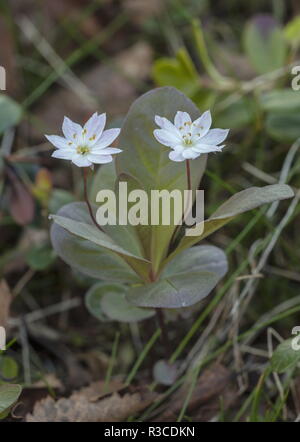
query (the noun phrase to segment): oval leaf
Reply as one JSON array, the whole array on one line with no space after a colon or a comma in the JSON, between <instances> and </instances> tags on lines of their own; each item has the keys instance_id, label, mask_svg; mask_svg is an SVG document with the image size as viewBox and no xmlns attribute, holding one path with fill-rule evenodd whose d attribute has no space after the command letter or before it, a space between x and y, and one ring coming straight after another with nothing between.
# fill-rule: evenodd
<instances>
[{"instance_id":1,"label":"oval leaf","mask_svg":"<svg viewBox=\"0 0 300 442\"><path fill-rule=\"evenodd\" d=\"M271 113L267 115L266 122L266 130L271 137L278 141L293 142L300 137L300 113Z\"/></svg>"},{"instance_id":2,"label":"oval leaf","mask_svg":"<svg viewBox=\"0 0 300 442\"><path fill-rule=\"evenodd\" d=\"M109 290L104 296L101 301L101 306L104 312L111 320L115 320L123 322L135 322L150 318L155 314L154 310L147 308L142 309L134 306L128 302L125 296L127 291L123 287L117 288L115 285L114 290Z\"/></svg>"},{"instance_id":3,"label":"oval leaf","mask_svg":"<svg viewBox=\"0 0 300 442\"><path fill-rule=\"evenodd\" d=\"M179 308L191 306L203 299L209 294L216 285L220 278L216 273L208 272L190 272L185 274L181 274L177 276L173 276L163 280L140 287L130 289L127 294L127 298L130 303L137 306L142 307L169 308Z\"/></svg>"},{"instance_id":4,"label":"oval leaf","mask_svg":"<svg viewBox=\"0 0 300 442\"><path fill-rule=\"evenodd\" d=\"M97 318L99 320L103 322L108 321L108 319L103 312L101 305L101 300L105 293L105 292L102 287L106 287L106 283L98 283L94 285L88 290L88 291L85 296L85 303L86 307L90 314ZM111 285L110 283L109 286Z\"/></svg>"},{"instance_id":5,"label":"oval leaf","mask_svg":"<svg viewBox=\"0 0 300 442\"><path fill-rule=\"evenodd\" d=\"M293 338L286 340L279 344L273 354L270 362L270 366L272 370L276 372L281 373L285 372L290 369L295 368L300 361L300 351L292 348L292 342Z\"/></svg>"},{"instance_id":6,"label":"oval leaf","mask_svg":"<svg viewBox=\"0 0 300 442\"><path fill-rule=\"evenodd\" d=\"M227 259L225 253L218 247L207 245L195 246L190 249L184 251L178 255L167 265L162 274L161 279L166 278L171 276L189 272L201 272L205 271L217 273L221 279L227 273L228 267Z\"/></svg>"},{"instance_id":7,"label":"oval leaf","mask_svg":"<svg viewBox=\"0 0 300 442\"><path fill-rule=\"evenodd\" d=\"M300 109L300 99L299 92L291 89L281 89L279 90L275 90L268 92L264 93L260 98L260 104L263 110L269 112L282 112L280 113L299 111Z\"/></svg>"},{"instance_id":8,"label":"oval leaf","mask_svg":"<svg viewBox=\"0 0 300 442\"><path fill-rule=\"evenodd\" d=\"M156 89L145 94L135 101L128 113L121 131L119 143L125 153L117 157L117 169L119 174L124 173L135 178L139 182L143 183L146 192L150 195L151 190L160 190L164 189L170 191L176 189L182 191L187 188L185 167L180 163L173 162L167 157L170 149L158 143L152 132L157 128L154 118L157 114L170 120L174 120L175 114L179 110L188 112L193 119L199 118L200 113L197 107L183 94L174 88L170 87ZM151 246L146 252L146 257L153 262L154 271L158 268L162 259L166 254L175 226L154 225L151 229ZM197 189L206 165L206 155L202 155L197 159L191 162L192 188Z\"/></svg>"},{"instance_id":9,"label":"oval leaf","mask_svg":"<svg viewBox=\"0 0 300 442\"><path fill-rule=\"evenodd\" d=\"M183 252L179 255L168 264L161 276L161 280L157 282L141 287L130 289L127 294L127 298L131 304L145 307L178 308L190 306L198 302L207 296L225 274L228 268L226 256L222 250L213 246L199 246Z\"/></svg>"},{"instance_id":10,"label":"oval leaf","mask_svg":"<svg viewBox=\"0 0 300 442\"><path fill-rule=\"evenodd\" d=\"M226 224L240 214L259 207L264 204L286 199L293 197L294 193L290 186L283 184L275 184L262 187L252 187L237 193L230 198L222 205L216 211L208 220L204 221L204 230L200 236L186 236L182 239L177 248L168 258L165 262L165 264L171 260L180 252L197 243L211 234Z\"/></svg>"},{"instance_id":11,"label":"oval leaf","mask_svg":"<svg viewBox=\"0 0 300 442\"><path fill-rule=\"evenodd\" d=\"M94 316L103 321L110 319L122 322L137 322L151 317L156 313L152 310L148 309L142 309L129 304L125 297L125 294L127 290L126 286L119 284L111 284L101 283L92 287L88 292L86 296L86 304L88 309Z\"/></svg>"},{"instance_id":12,"label":"oval leaf","mask_svg":"<svg viewBox=\"0 0 300 442\"><path fill-rule=\"evenodd\" d=\"M9 408L13 406L14 404L18 399L21 393L22 389L20 385L16 384L3 384L5 385L0 385L0 414L6 412Z\"/></svg>"},{"instance_id":13,"label":"oval leaf","mask_svg":"<svg viewBox=\"0 0 300 442\"><path fill-rule=\"evenodd\" d=\"M98 246L96 244L73 235L55 223L51 226L51 238L52 244L57 254L68 264L83 273L94 278L99 279L121 282L135 283L140 281L139 277L121 257L116 254ZM91 222L84 203L71 203L63 207L59 212L60 215L71 218L78 221L82 221L87 223Z\"/></svg>"},{"instance_id":14,"label":"oval leaf","mask_svg":"<svg viewBox=\"0 0 300 442\"><path fill-rule=\"evenodd\" d=\"M287 53L287 49L282 30L274 18L267 14L259 14L246 25L244 35L244 44L246 53L257 73L262 74L278 69L284 65Z\"/></svg>"}]
</instances>

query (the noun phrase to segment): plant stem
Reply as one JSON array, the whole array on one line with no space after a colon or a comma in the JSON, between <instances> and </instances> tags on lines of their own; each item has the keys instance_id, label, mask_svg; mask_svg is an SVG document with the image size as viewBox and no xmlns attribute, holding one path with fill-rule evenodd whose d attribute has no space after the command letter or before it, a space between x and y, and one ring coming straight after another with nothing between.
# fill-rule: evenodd
<instances>
[{"instance_id":1,"label":"plant stem","mask_svg":"<svg viewBox=\"0 0 300 442\"><path fill-rule=\"evenodd\" d=\"M170 343L169 341L167 327L165 321L163 310L160 308L156 308L156 313L159 325L161 332L161 337L163 344L164 345L166 354L169 355L170 353ZM149 275L149 278L151 282L155 282L156 280L156 276L152 268Z\"/></svg>"},{"instance_id":2,"label":"plant stem","mask_svg":"<svg viewBox=\"0 0 300 442\"><path fill-rule=\"evenodd\" d=\"M191 190L192 189L191 182L191 178L190 165L190 161L188 158L186 161L186 166L187 180L187 184L188 190Z\"/></svg>"},{"instance_id":3,"label":"plant stem","mask_svg":"<svg viewBox=\"0 0 300 442\"><path fill-rule=\"evenodd\" d=\"M87 184L87 180L88 168L83 168L84 189L84 195L85 201L87 205L89 212L91 218L94 224L100 231L104 233L103 229L101 227L97 222L92 210L92 209L88 196Z\"/></svg>"},{"instance_id":4,"label":"plant stem","mask_svg":"<svg viewBox=\"0 0 300 442\"><path fill-rule=\"evenodd\" d=\"M159 325L162 334L161 335L163 344L165 348L166 356L167 359L170 352L170 342L168 337L168 333L165 321L163 310L160 308L156 308L156 312Z\"/></svg>"}]
</instances>

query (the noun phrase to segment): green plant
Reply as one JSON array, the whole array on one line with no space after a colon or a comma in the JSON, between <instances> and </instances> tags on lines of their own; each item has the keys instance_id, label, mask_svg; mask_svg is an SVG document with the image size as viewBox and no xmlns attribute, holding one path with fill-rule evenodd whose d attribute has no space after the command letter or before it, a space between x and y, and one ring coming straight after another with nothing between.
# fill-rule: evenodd
<instances>
[{"instance_id":1,"label":"green plant","mask_svg":"<svg viewBox=\"0 0 300 442\"><path fill-rule=\"evenodd\" d=\"M52 244L59 256L76 270L102 281L90 289L87 295L87 307L99 319L123 320L128 322L148 318L161 309L176 309L193 305L205 298L213 289L227 271L227 262L225 254L221 249L208 245L196 245L202 240L233 219L238 215L267 203L292 197L294 193L289 186L276 184L260 188L256 187L249 188L234 195L217 209L204 223L204 228L201 236L182 236L183 228L177 230L175 225L102 225L103 232L97 229L90 217L84 203L77 202L66 205L56 215L52 215L54 222L51 231ZM166 189L170 191L177 189L182 192L187 188L185 168L181 164L169 160L166 149L159 144L153 135L156 114L171 120L178 109L185 111L195 119L199 117L199 111L190 99L174 88L164 87L145 94L132 105L121 129L120 142L123 152L117 157L116 166L112 163L101 168L94 178L91 194L93 199L101 188L114 190L117 183L126 181L130 189L143 189L149 195L153 189ZM199 188L206 165L206 155L204 154L191 162L191 187L194 191Z\"/></svg>"}]
</instances>

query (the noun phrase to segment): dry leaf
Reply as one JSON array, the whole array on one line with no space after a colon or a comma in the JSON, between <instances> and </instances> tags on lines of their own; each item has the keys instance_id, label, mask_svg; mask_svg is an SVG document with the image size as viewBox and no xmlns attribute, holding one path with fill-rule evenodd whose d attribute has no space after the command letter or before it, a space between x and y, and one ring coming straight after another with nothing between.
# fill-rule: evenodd
<instances>
[{"instance_id":1,"label":"dry leaf","mask_svg":"<svg viewBox=\"0 0 300 442\"><path fill-rule=\"evenodd\" d=\"M68 398L62 398L56 401L50 397L48 397L36 403L34 407L33 413L26 416L26 422L120 422L144 409L156 399L157 395L148 391L137 391L133 393L127 392L123 394L114 392L112 395L106 396L99 400L95 401L89 387L74 393ZM95 395L100 394L95 387Z\"/></svg>"},{"instance_id":2,"label":"dry leaf","mask_svg":"<svg viewBox=\"0 0 300 442\"><path fill-rule=\"evenodd\" d=\"M16 223L23 225L29 224L33 220L35 208L33 197L27 188L23 183L15 172L11 167L6 167L5 172L9 182L8 187L9 210Z\"/></svg>"},{"instance_id":3,"label":"dry leaf","mask_svg":"<svg viewBox=\"0 0 300 442\"><path fill-rule=\"evenodd\" d=\"M1 326L5 327L8 320L9 316L10 305L12 300L12 295L10 290L5 280L4 279L0 281L0 326Z\"/></svg>"},{"instance_id":4,"label":"dry leaf","mask_svg":"<svg viewBox=\"0 0 300 442\"><path fill-rule=\"evenodd\" d=\"M225 393L227 388L233 388L230 382L232 374L227 368L220 364L216 363L207 369L203 371L194 390L187 409L189 415L195 411L199 416L199 410L201 411L202 407L206 409L207 406L211 407L211 401L217 401L217 406L220 406L219 400ZM183 385L174 395L166 410L161 409L161 414L156 417L155 421L163 422L170 421L176 421L188 393L189 385Z\"/></svg>"}]
</instances>

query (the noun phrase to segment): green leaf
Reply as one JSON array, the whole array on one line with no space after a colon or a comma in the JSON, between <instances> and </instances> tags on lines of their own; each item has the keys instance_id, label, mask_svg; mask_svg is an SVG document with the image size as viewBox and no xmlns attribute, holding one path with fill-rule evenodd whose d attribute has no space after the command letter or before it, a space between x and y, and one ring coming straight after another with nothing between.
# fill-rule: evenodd
<instances>
[{"instance_id":1,"label":"green leaf","mask_svg":"<svg viewBox=\"0 0 300 442\"><path fill-rule=\"evenodd\" d=\"M47 269L54 261L56 257L56 256L52 248L51 248L47 245L43 245L39 246L36 246L32 248L29 252L26 257L26 261L28 265L29 265L31 269L40 271L43 270Z\"/></svg>"},{"instance_id":2,"label":"green leaf","mask_svg":"<svg viewBox=\"0 0 300 442\"><path fill-rule=\"evenodd\" d=\"M143 286L132 289L127 293L127 298L130 303L137 306L142 307L169 308L179 308L191 306L204 298L209 294L219 281L219 277L216 273L208 272L188 272L190 273L183 274Z\"/></svg>"},{"instance_id":3,"label":"green leaf","mask_svg":"<svg viewBox=\"0 0 300 442\"><path fill-rule=\"evenodd\" d=\"M6 356L0 355L0 372L2 377L7 380L13 380L18 376L18 372L19 370L18 365L14 359L8 356Z\"/></svg>"},{"instance_id":4,"label":"green leaf","mask_svg":"<svg viewBox=\"0 0 300 442\"><path fill-rule=\"evenodd\" d=\"M9 97L1 93L0 98L0 134L4 132L7 129L15 125L20 121L22 114L22 107Z\"/></svg>"},{"instance_id":5,"label":"green leaf","mask_svg":"<svg viewBox=\"0 0 300 442\"><path fill-rule=\"evenodd\" d=\"M99 320L103 322L105 322L109 320L105 315L102 308L101 304L101 300L103 296L107 293L103 289L103 288L114 286L114 284L96 283L98 284L93 285L88 291L85 296L85 304L90 314L97 318Z\"/></svg>"},{"instance_id":6,"label":"green leaf","mask_svg":"<svg viewBox=\"0 0 300 442\"><path fill-rule=\"evenodd\" d=\"M103 230L117 243L126 249L140 256L144 256L142 244L140 239L137 234L136 229L128 223L127 225L120 225L117 221L117 225L107 225L103 226ZM90 193L91 201L97 205L96 199L97 195L100 190L109 190L114 191L116 198L116 218L119 222L118 214L119 196L118 188L120 177L117 177L114 163L110 163L100 168L100 169L94 178ZM141 190L142 186L139 187Z\"/></svg>"},{"instance_id":7,"label":"green leaf","mask_svg":"<svg viewBox=\"0 0 300 442\"><path fill-rule=\"evenodd\" d=\"M127 296L128 301L133 304L142 307L169 308L178 308L190 306L205 298L217 284L227 271L227 260L224 252L216 247L210 246L198 246L184 252L171 261L164 270L159 281L145 286L129 289Z\"/></svg>"},{"instance_id":8,"label":"green leaf","mask_svg":"<svg viewBox=\"0 0 300 442\"><path fill-rule=\"evenodd\" d=\"M86 299L86 305L91 314L101 321L114 320L122 322L137 322L152 317L155 313L152 309L142 309L129 304L125 297L126 292L128 290L126 286L119 284L112 284L100 283L95 285L87 292Z\"/></svg>"},{"instance_id":9,"label":"green leaf","mask_svg":"<svg viewBox=\"0 0 300 442\"><path fill-rule=\"evenodd\" d=\"M274 112L274 113L278 112L283 114L286 112L296 112L300 111L300 97L299 92L287 88L285 89L279 89L264 93L260 98L260 103L263 110L269 112Z\"/></svg>"},{"instance_id":10,"label":"green leaf","mask_svg":"<svg viewBox=\"0 0 300 442\"><path fill-rule=\"evenodd\" d=\"M153 74L154 80L158 86L172 86L180 90L191 97L196 93L200 86L200 78L194 65L186 49L181 48L176 55L176 58L167 58L167 57L158 59L154 64L153 69Z\"/></svg>"},{"instance_id":11,"label":"green leaf","mask_svg":"<svg viewBox=\"0 0 300 442\"><path fill-rule=\"evenodd\" d=\"M261 14L256 16L246 25L243 38L245 50L251 63L259 75L278 69L284 65L287 54L287 49L282 30L278 24L272 16L265 14Z\"/></svg>"},{"instance_id":12,"label":"green leaf","mask_svg":"<svg viewBox=\"0 0 300 442\"><path fill-rule=\"evenodd\" d=\"M48 206L49 212L53 213L57 213L61 207L75 201L74 196L69 192L65 190L61 189L54 189L51 195Z\"/></svg>"},{"instance_id":13,"label":"green leaf","mask_svg":"<svg viewBox=\"0 0 300 442\"><path fill-rule=\"evenodd\" d=\"M271 113L267 116L266 121L266 130L269 135L276 140L286 142L293 142L300 137L300 114L298 112L289 114L285 113Z\"/></svg>"},{"instance_id":14,"label":"green leaf","mask_svg":"<svg viewBox=\"0 0 300 442\"><path fill-rule=\"evenodd\" d=\"M293 197L294 193L290 186L283 184L275 184L259 188L260 187L252 187L237 193L230 198L222 205L216 211L208 220L204 221L204 230L200 236L186 236L182 239L177 248L168 258L165 262L168 262L181 251L188 248L202 240L226 224L240 214L259 207L264 204L270 203L275 201L287 199Z\"/></svg>"},{"instance_id":15,"label":"green leaf","mask_svg":"<svg viewBox=\"0 0 300 442\"><path fill-rule=\"evenodd\" d=\"M2 414L12 407L18 399L21 393L22 389L20 385L16 384L3 384L5 385L0 385L0 414Z\"/></svg>"},{"instance_id":16,"label":"green leaf","mask_svg":"<svg viewBox=\"0 0 300 442\"><path fill-rule=\"evenodd\" d=\"M96 204L96 197L98 192L103 189L111 190L115 190L115 184L117 177L115 166L115 162L110 163L100 167L97 172L94 176L89 194L90 194L91 203Z\"/></svg>"},{"instance_id":17,"label":"green leaf","mask_svg":"<svg viewBox=\"0 0 300 442\"><path fill-rule=\"evenodd\" d=\"M135 226L131 226L134 230L139 239L143 252L143 256L147 256L147 252L151 247L151 230L152 228L150 224L144 225L140 224ZM143 185L135 178L124 173L123 173L118 176L115 187L116 187L115 193L120 199L119 192L119 188L118 190L119 183L127 183L128 194L137 190L141 190L145 191ZM130 213L130 210L136 205L137 201L131 203L129 201L127 205L128 209L128 217ZM150 201L148 198L148 214L150 214L151 208Z\"/></svg>"},{"instance_id":18,"label":"green leaf","mask_svg":"<svg viewBox=\"0 0 300 442\"><path fill-rule=\"evenodd\" d=\"M284 36L287 41L291 44L294 45L298 45L300 42L300 15L295 16L292 20L288 22L284 29Z\"/></svg>"},{"instance_id":19,"label":"green leaf","mask_svg":"<svg viewBox=\"0 0 300 442\"><path fill-rule=\"evenodd\" d=\"M111 319L123 322L135 322L150 318L150 317L154 316L155 312L154 310L148 308L144 309L136 307L129 303L126 298L126 290L120 287L118 290L115 286L114 291L109 292L105 294L101 301L101 305L104 313Z\"/></svg>"},{"instance_id":20,"label":"green leaf","mask_svg":"<svg viewBox=\"0 0 300 442\"><path fill-rule=\"evenodd\" d=\"M239 129L244 127L252 123L255 117L255 106L252 99L251 100L246 97L243 97L228 106L224 111L217 113L216 117L215 122L216 127L229 127L232 129Z\"/></svg>"},{"instance_id":21,"label":"green leaf","mask_svg":"<svg viewBox=\"0 0 300 442\"><path fill-rule=\"evenodd\" d=\"M205 271L217 273L221 279L226 273L228 269L228 262L225 253L220 248L209 245L202 245L200 246L195 246L178 254L172 261L170 261L161 274L161 279L162 279L189 272L200 272Z\"/></svg>"},{"instance_id":22,"label":"green leaf","mask_svg":"<svg viewBox=\"0 0 300 442\"><path fill-rule=\"evenodd\" d=\"M151 190L160 190L165 189L169 191L176 189L182 191L187 188L185 164L170 161L168 157L169 149L156 141L153 132L157 127L154 120L156 114L173 120L178 110L187 111L193 119L199 118L199 111L193 103L183 94L171 87L165 87L148 92L135 101L128 113L121 131L119 144L124 150L123 154L117 157L117 169L119 174L123 173L133 177L144 185L149 197ZM151 247L146 252L146 258L153 262L154 272L158 269L161 261L166 255L175 225L165 226L159 225L151 227ZM206 165L206 155L201 155L198 159L191 162L192 188L197 189Z\"/></svg>"},{"instance_id":23,"label":"green leaf","mask_svg":"<svg viewBox=\"0 0 300 442\"><path fill-rule=\"evenodd\" d=\"M96 226L86 223L75 221L75 220L58 215L52 215L52 220L71 233L81 238L89 241L97 245L115 253L122 257L141 277L148 277L150 269L149 264L143 257L135 255L128 250L126 250L116 243L106 234L100 231Z\"/></svg>"},{"instance_id":24,"label":"green leaf","mask_svg":"<svg viewBox=\"0 0 300 442\"><path fill-rule=\"evenodd\" d=\"M64 261L77 270L93 278L121 282L135 283L140 282L139 277L121 257L114 253L106 249L102 248L91 242L73 235L55 223L51 226L51 238L52 244L56 252ZM87 212L85 203L77 202L63 207L59 212L59 215L71 218L75 220L87 223L92 223Z\"/></svg>"},{"instance_id":25,"label":"green leaf","mask_svg":"<svg viewBox=\"0 0 300 442\"><path fill-rule=\"evenodd\" d=\"M290 369L295 368L300 361L300 351L292 348L292 341L294 338L286 340L279 344L273 354L270 362L270 366L272 370L279 373L283 373Z\"/></svg>"}]
</instances>

